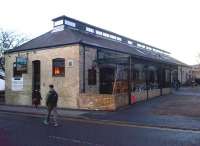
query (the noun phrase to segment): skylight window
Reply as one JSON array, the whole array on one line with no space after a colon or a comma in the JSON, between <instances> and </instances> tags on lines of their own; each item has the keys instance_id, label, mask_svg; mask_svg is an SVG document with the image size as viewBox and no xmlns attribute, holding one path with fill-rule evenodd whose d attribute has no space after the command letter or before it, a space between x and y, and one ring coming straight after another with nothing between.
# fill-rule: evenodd
<instances>
[{"instance_id":1,"label":"skylight window","mask_svg":"<svg viewBox=\"0 0 200 146\"><path fill-rule=\"evenodd\" d=\"M103 36L105 37L109 37L109 34L108 33L104 33L103 31Z\"/></svg>"},{"instance_id":2,"label":"skylight window","mask_svg":"<svg viewBox=\"0 0 200 146\"><path fill-rule=\"evenodd\" d=\"M143 48L147 47L145 45L138 43L137 42L137 47Z\"/></svg>"},{"instance_id":3,"label":"skylight window","mask_svg":"<svg viewBox=\"0 0 200 146\"><path fill-rule=\"evenodd\" d=\"M59 20L54 22L54 26L64 25L63 24L63 20Z\"/></svg>"},{"instance_id":4,"label":"skylight window","mask_svg":"<svg viewBox=\"0 0 200 146\"><path fill-rule=\"evenodd\" d=\"M122 38L121 37L117 37L117 38L118 41L122 41Z\"/></svg>"},{"instance_id":5,"label":"skylight window","mask_svg":"<svg viewBox=\"0 0 200 146\"><path fill-rule=\"evenodd\" d=\"M134 43L132 41L128 40L128 44L132 45Z\"/></svg>"},{"instance_id":6,"label":"skylight window","mask_svg":"<svg viewBox=\"0 0 200 146\"><path fill-rule=\"evenodd\" d=\"M153 48L148 46L146 46L146 49L151 50L153 50Z\"/></svg>"},{"instance_id":7,"label":"skylight window","mask_svg":"<svg viewBox=\"0 0 200 146\"><path fill-rule=\"evenodd\" d=\"M116 40L118 38L114 35L110 35L110 38Z\"/></svg>"},{"instance_id":8,"label":"skylight window","mask_svg":"<svg viewBox=\"0 0 200 146\"><path fill-rule=\"evenodd\" d=\"M76 27L76 23L73 22L68 20L65 20L65 24L72 27Z\"/></svg>"},{"instance_id":9,"label":"skylight window","mask_svg":"<svg viewBox=\"0 0 200 146\"><path fill-rule=\"evenodd\" d=\"M103 35L103 33L101 31L97 30L96 29L96 34L99 35Z\"/></svg>"},{"instance_id":10,"label":"skylight window","mask_svg":"<svg viewBox=\"0 0 200 146\"><path fill-rule=\"evenodd\" d=\"M86 27L86 31L89 32L94 33L94 29L89 27Z\"/></svg>"}]
</instances>

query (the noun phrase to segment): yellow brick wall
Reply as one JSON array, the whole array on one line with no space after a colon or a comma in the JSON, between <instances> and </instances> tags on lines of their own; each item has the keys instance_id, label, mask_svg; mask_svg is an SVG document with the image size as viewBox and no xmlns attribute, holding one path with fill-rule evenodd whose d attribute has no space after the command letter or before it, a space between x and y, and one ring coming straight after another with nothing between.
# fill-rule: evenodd
<instances>
[{"instance_id":1,"label":"yellow brick wall","mask_svg":"<svg viewBox=\"0 0 200 146\"><path fill-rule=\"evenodd\" d=\"M55 88L59 95L59 99L58 106L61 107L65 107L76 108L77 106L77 98L79 95L79 56L80 54L79 49L79 45L73 45L69 46L66 46L48 49L39 50L24 52L15 53L7 54L5 56L5 64L6 72L5 70L6 78L6 90L5 94L6 98L6 103L9 104L32 105L32 99L31 95L32 89L32 61L36 60L40 60L41 66L41 94L43 98L46 97L46 94L48 90L48 85L50 84L54 84ZM12 91L11 88L11 81L13 74L13 62L15 62L16 58L19 55L28 55L28 72L27 74L23 74L24 83L24 87L23 91ZM56 59L54 58L65 58L65 77L52 77L52 59ZM68 59L72 59L74 63L72 68L67 66L67 61ZM44 105L44 101L43 99L42 104Z\"/></svg>"}]
</instances>

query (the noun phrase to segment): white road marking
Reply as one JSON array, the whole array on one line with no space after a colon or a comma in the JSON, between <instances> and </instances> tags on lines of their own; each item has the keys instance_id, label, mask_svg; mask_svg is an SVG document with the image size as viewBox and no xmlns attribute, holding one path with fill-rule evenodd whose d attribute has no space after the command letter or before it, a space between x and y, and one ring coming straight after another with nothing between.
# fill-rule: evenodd
<instances>
[{"instance_id":1,"label":"white road marking","mask_svg":"<svg viewBox=\"0 0 200 146\"><path fill-rule=\"evenodd\" d=\"M75 143L82 144L86 144L87 146L91 145L92 146L105 146L101 144L91 143L93 142L84 141L76 139L68 138L64 137L52 136L48 136L48 138L55 140L65 141L69 141Z\"/></svg>"}]
</instances>

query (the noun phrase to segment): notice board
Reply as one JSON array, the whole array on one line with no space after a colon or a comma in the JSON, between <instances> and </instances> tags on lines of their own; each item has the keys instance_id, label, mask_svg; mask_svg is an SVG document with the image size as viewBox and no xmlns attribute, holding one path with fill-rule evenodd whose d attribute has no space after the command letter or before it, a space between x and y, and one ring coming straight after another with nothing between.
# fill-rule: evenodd
<instances>
[{"instance_id":1,"label":"notice board","mask_svg":"<svg viewBox=\"0 0 200 146\"><path fill-rule=\"evenodd\" d=\"M12 91L23 91L23 78L21 77L17 78L13 77L12 80Z\"/></svg>"}]
</instances>

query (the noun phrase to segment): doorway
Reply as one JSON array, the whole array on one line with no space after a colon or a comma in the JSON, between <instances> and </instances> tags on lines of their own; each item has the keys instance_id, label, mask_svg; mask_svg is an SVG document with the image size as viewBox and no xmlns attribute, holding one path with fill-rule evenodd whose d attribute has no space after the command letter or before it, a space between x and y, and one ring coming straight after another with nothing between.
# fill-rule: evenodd
<instances>
[{"instance_id":1,"label":"doorway","mask_svg":"<svg viewBox=\"0 0 200 146\"><path fill-rule=\"evenodd\" d=\"M112 94L113 89L113 85L114 79L115 73L114 75L115 71L114 68L100 68L100 87L99 87L100 89L100 93L103 94Z\"/></svg>"},{"instance_id":2,"label":"doorway","mask_svg":"<svg viewBox=\"0 0 200 146\"><path fill-rule=\"evenodd\" d=\"M32 99L34 98L34 92L33 91L38 90L40 91L40 61L38 60L34 61L32 63Z\"/></svg>"}]
</instances>

